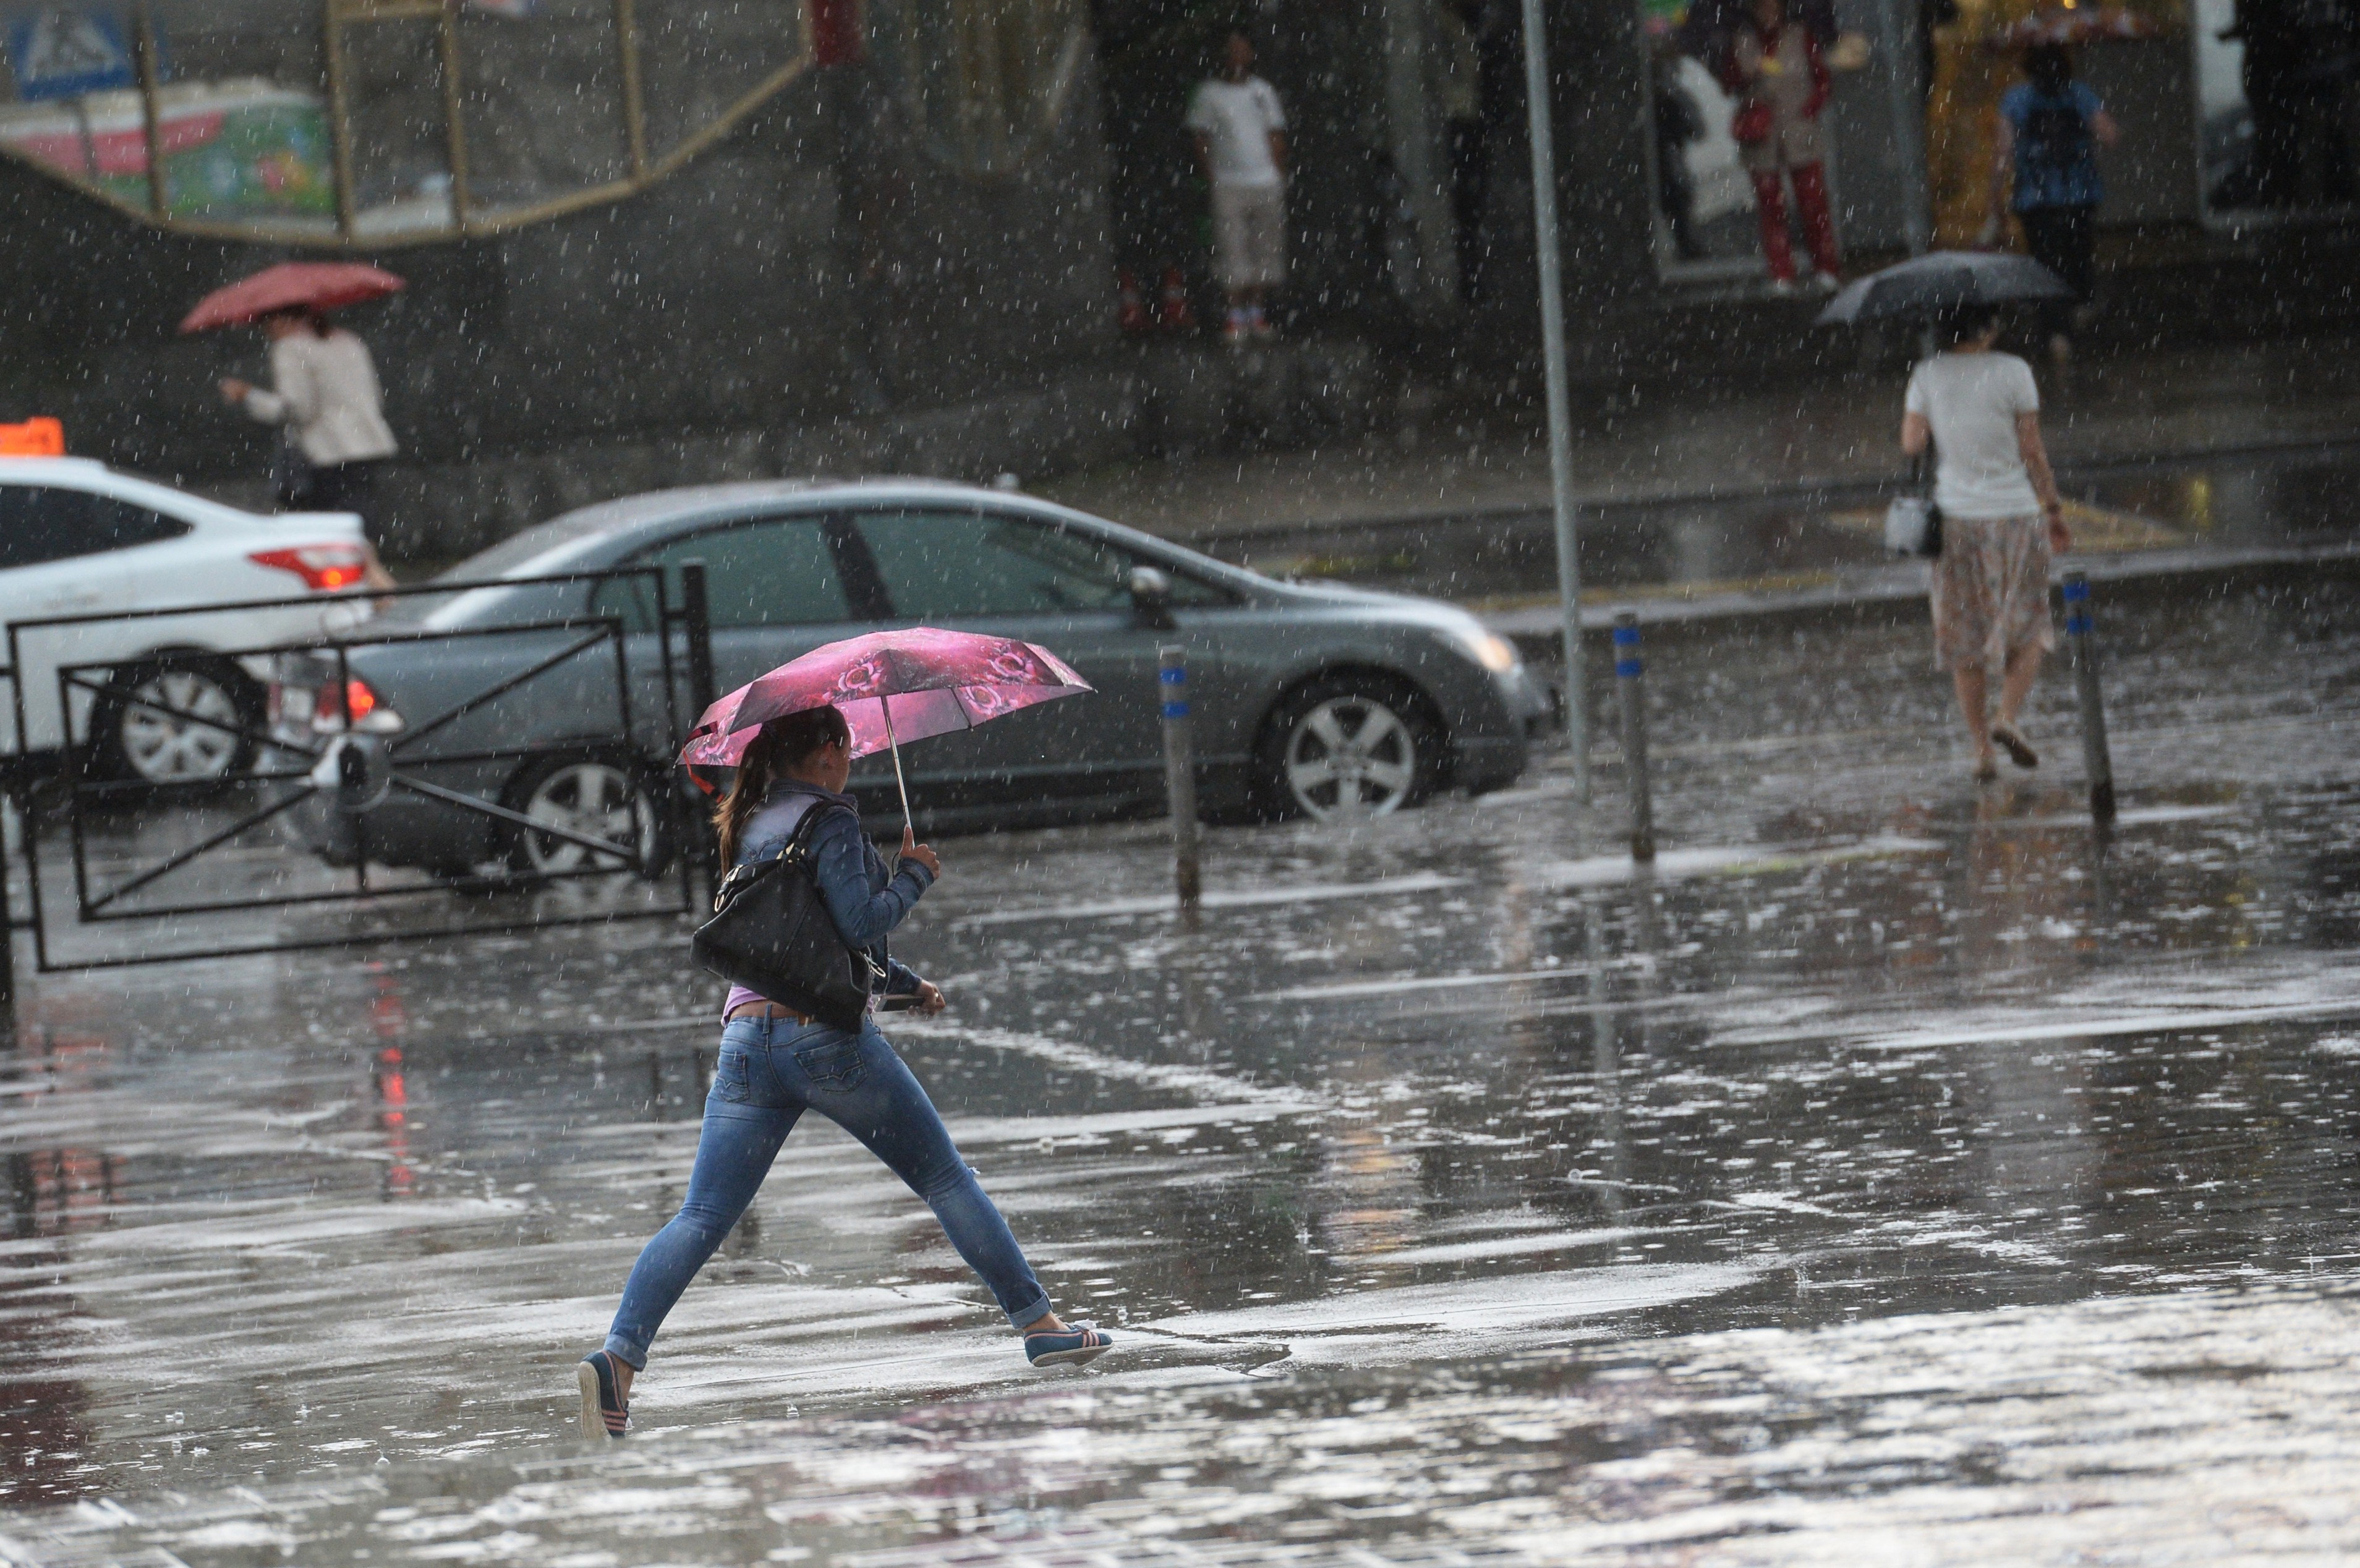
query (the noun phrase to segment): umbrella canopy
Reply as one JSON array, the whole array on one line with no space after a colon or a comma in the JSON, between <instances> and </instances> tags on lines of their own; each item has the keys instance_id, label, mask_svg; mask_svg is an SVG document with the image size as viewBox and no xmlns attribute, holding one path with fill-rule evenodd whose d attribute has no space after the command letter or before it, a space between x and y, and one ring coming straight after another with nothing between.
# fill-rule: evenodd
<instances>
[{"instance_id":1,"label":"umbrella canopy","mask_svg":"<svg viewBox=\"0 0 2360 1568\"><path fill-rule=\"evenodd\" d=\"M692 767L734 767L764 722L830 704L843 711L851 728L855 757L895 748L900 739L915 740L967 729L1031 706L1094 690L1081 675L1047 650L1021 641L922 627L877 632L822 646L716 700L692 731L679 761Z\"/></svg>"},{"instance_id":2,"label":"umbrella canopy","mask_svg":"<svg viewBox=\"0 0 2360 1568\"><path fill-rule=\"evenodd\" d=\"M2030 258L2007 253L1938 251L1891 267L1853 281L1836 295L1818 318L1818 325L1853 324L1892 320L1922 321L1964 306L1992 306L2024 302L2070 299L2072 291L2051 270Z\"/></svg>"},{"instance_id":3,"label":"umbrella canopy","mask_svg":"<svg viewBox=\"0 0 2360 1568\"><path fill-rule=\"evenodd\" d=\"M404 279L374 267L356 263L290 262L275 266L206 295L180 323L179 330L184 334L249 323L276 312L305 308L325 311L388 295L407 287Z\"/></svg>"}]
</instances>

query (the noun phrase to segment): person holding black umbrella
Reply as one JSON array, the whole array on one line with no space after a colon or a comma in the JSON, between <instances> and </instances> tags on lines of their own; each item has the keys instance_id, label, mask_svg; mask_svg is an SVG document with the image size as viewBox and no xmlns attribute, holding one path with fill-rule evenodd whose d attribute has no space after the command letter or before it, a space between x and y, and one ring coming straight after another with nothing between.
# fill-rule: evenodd
<instances>
[{"instance_id":1,"label":"person holding black umbrella","mask_svg":"<svg viewBox=\"0 0 2360 1568\"><path fill-rule=\"evenodd\" d=\"M2039 428L2038 390L2030 366L2016 356L1994 352L1999 313L1988 303L1955 305L1940 317L1936 334L1947 347L1917 367L1907 385L1900 444L1913 459L1932 449L1937 459L1933 500L1941 519L1941 547L1931 574L1931 604L1938 666L1950 671L1973 749L1976 780L1996 777L1995 744L2021 769L2037 767L2038 755L2017 726L2018 713L2056 637L2049 605L2050 553L2070 548L2070 535ZM1990 703L1989 680L1994 668L2001 674L1996 707Z\"/></svg>"}]
</instances>

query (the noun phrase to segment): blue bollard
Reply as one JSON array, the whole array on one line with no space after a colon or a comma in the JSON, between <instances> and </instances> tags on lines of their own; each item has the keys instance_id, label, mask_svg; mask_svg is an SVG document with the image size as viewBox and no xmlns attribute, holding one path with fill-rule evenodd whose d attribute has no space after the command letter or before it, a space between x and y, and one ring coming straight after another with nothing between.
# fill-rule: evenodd
<instances>
[{"instance_id":1,"label":"blue bollard","mask_svg":"<svg viewBox=\"0 0 2360 1568\"><path fill-rule=\"evenodd\" d=\"M2100 682L2099 654L2086 574L2075 570L2066 575L2063 587L2067 631L2076 679L2091 811L2094 823L2103 828L2114 822L2117 812Z\"/></svg>"},{"instance_id":2,"label":"blue bollard","mask_svg":"<svg viewBox=\"0 0 2360 1568\"><path fill-rule=\"evenodd\" d=\"M1641 639L1634 611L1619 612L1612 633L1617 685L1620 699L1625 767L1631 796L1631 853L1634 862L1650 863L1655 857L1646 737Z\"/></svg>"},{"instance_id":3,"label":"blue bollard","mask_svg":"<svg viewBox=\"0 0 2360 1568\"><path fill-rule=\"evenodd\" d=\"M1193 769L1193 751L1185 648L1168 645L1160 650L1158 678L1164 741L1168 808L1175 838L1176 890L1183 911L1192 915L1201 903L1202 888L1197 805Z\"/></svg>"}]
</instances>

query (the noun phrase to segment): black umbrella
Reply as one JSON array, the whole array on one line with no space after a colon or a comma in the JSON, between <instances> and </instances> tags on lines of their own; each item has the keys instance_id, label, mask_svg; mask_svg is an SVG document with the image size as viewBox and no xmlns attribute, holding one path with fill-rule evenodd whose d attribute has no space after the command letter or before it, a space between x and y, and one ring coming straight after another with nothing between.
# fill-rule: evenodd
<instances>
[{"instance_id":1,"label":"black umbrella","mask_svg":"<svg viewBox=\"0 0 2360 1568\"><path fill-rule=\"evenodd\" d=\"M2027 258L2007 253L1935 251L1852 281L1835 296L1818 317L1818 324L1853 324L1891 320L1923 321L1964 306L1993 306L2025 302L2071 299L2073 291L2052 270Z\"/></svg>"}]
</instances>

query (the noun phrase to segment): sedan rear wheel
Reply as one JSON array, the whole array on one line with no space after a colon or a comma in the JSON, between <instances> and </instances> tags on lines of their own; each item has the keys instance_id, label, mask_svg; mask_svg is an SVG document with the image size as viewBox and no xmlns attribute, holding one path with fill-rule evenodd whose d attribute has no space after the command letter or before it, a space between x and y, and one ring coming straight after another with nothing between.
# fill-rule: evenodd
<instances>
[{"instance_id":1,"label":"sedan rear wheel","mask_svg":"<svg viewBox=\"0 0 2360 1568\"><path fill-rule=\"evenodd\" d=\"M240 729L252 731L260 709L250 682L232 669L213 661L149 664L134 671L108 704L103 742L115 773L153 784L219 782L244 771L253 755L253 742Z\"/></svg>"},{"instance_id":2,"label":"sedan rear wheel","mask_svg":"<svg viewBox=\"0 0 2360 1568\"><path fill-rule=\"evenodd\" d=\"M1373 677L1343 676L1319 682L1293 696L1274 715L1263 747L1265 784L1283 815L1304 814L1318 819L1347 819L1386 815L1429 794L1439 780L1443 745L1418 701L1399 687Z\"/></svg>"},{"instance_id":3,"label":"sedan rear wheel","mask_svg":"<svg viewBox=\"0 0 2360 1568\"><path fill-rule=\"evenodd\" d=\"M606 757L576 757L547 759L524 774L511 792L511 809L571 837L520 828L514 829L508 859L512 871L534 879L589 872L636 870L647 876L660 875L669 860L668 837L653 790L656 786L646 771ZM630 850L630 859L578 841L589 839Z\"/></svg>"}]
</instances>

